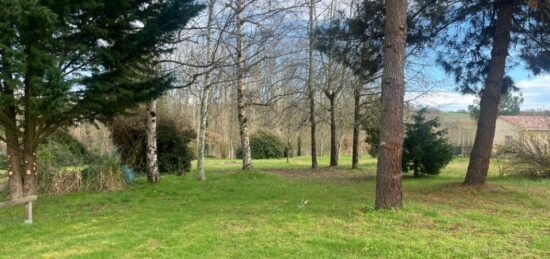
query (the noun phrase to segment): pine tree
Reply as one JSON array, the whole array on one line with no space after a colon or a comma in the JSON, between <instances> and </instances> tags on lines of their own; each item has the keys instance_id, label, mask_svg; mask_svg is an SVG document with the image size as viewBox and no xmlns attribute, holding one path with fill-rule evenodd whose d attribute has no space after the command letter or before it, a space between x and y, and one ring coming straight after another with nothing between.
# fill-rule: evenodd
<instances>
[{"instance_id":1,"label":"pine tree","mask_svg":"<svg viewBox=\"0 0 550 259\"><path fill-rule=\"evenodd\" d=\"M153 59L173 51L170 44L178 43L177 32L203 8L191 0L82 0L76 1L0 0L0 81L1 85L0 102L0 122L6 133L2 139L8 146L10 195L12 199L36 194L36 147L58 128L72 125L78 122L109 118L128 108L155 98L174 85L174 77L170 74L161 74L153 69Z\"/></svg>"},{"instance_id":2,"label":"pine tree","mask_svg":"<svg viewBox=\"0 0 550 259\"><path fill-rule=\"evenodd\" d=\"M428 47L438 52L438 61L449 74L453 75L461 90L466 93L479 93L481 97L480 104L480 113L476 135L465 180L466 184L482 184L486 182L494 135L499 102L506 69L513 65L506 61L511 58L523 60L515 64L525 64L525 68L529 70L536 75L546 71L550 71L550 52L548 48L550 44L550 2L543 0L514 0L448 1L417 0L416 5L424 7L420 9L417 24L424 25L429 29L425 31L438 32L437 37L431 38L433 44ZM419 33L420 37L425 34Z\"/></svg>"},{"instance_id":3,"label":"pine tree","mask_svg":"<svg viewBox=\"0 0 550 259\"><path fill-rule=\"evenodd\" d=\"M402 154L401 151L403 143L403 108L404 88L405 84L404 77L405 53L407 34L407 9L408 5L407 0L386 0L385 4L386 18L384 30L384 66L382 80L382 92L381 96L382 106L382 119L380 130L380 147L377 166L375 207L378 209L393 209L402 207L401 168L400 162Z\"/></svg>"},{"instance_id":4,"label":"pine tree","mask_svg":"<svg viewBox=\"0 0 550 259\"><path fill-rule=\"evenodd\" d=\"M402 166L405 173L412 171L415 177L425 174L429 174L434 175L439 174L440 170L452 160L453 156L453 147L446 141L445 137L446 131L439 129L440 125L437 118L429 120L425 119L426 109L421 109L418 113L413 116L413 121L406 124L406 136L404 141L403 150Z\"/></svg>"}]
</instances>

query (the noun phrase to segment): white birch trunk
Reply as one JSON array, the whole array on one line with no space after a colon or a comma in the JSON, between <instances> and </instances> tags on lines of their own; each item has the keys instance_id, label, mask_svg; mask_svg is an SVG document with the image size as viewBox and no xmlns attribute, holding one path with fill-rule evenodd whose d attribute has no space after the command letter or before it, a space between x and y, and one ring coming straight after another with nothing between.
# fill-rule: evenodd
<instances>
[{"instance_id":1,"label":"white birch trunk","mask_svg":"<svg viewBox=\"0 0 550 259\"><path fill-rule=\"evenodd\" d=\"M243 13L244 9L243 0L237 0L237 28L236 32L237 36L237 46L236 50L237 58L237 100L238 116L240 131L241 144L242 152L243 170L252 170L252 164L250 144L248 124L248 119L246 114L245 93L245 59L244 55L245 53L243 41L244 41L244 20Z\"/></svg>"},{"instance_id":2,"label":"white birch trunk","mask_svg":"<svg viewBox=\"0 0 550 259\"><path fill-rule=\"evenodd\" d=\"M156 104L156 100L151 100L147 105L147 148L146 152L147 164L147 169L148 181L152 183L156 183L160 181L160 175L158 170L157 149L157 121Z\"/></svg>"},{"instance_id":3,"label":"white birch trunk","mask_svg":"<svg viewBox=\"0 0 550 259\"><path fill-rule=\"evenodd\" d=\"M198 179L202 181L206 180L206 176L204 170L205 144L206 146L206 125L207 119L209 98L210 92L210 63L213 62L212 49L212 27L214 15L213 11L215 0L209 0L208 14L207 33L207 54L206 52L208 66L204 78L204 84L201 90L202 92L200 96L201 97L200 104L200 117L198 142L199 146L197 164L198 175Z\"/></svg>"}]
</instances>

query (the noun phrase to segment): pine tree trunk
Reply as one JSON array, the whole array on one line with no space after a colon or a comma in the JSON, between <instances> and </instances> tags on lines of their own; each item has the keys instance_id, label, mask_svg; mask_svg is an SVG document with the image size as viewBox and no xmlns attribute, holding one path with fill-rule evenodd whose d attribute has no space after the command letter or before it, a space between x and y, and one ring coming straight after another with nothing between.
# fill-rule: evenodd
<instances>
[{"instance_id":1,"label":"pine tree trunk","mask_svg":"<svg viewBox=\"0 0 550 259\"><path fill-rule=\"evenodd\" d=\"M336 167L338 164L338 154L339 150L337 140L337 132L335 107L336 95L335 93L331 93L333 94L329 96L330 106L330 139L331 143L330 150L330 167Z\"/></svg>"},{"instance_id":2,"label":"pine tree trunk","mask_svg":"<svg viewBox=\"0 0 550 259\"><path fill-rule=\"evenodd\" d=\"M244 53L245 53L243 42L244 38L244 33L243 0L237 0L237 46L236 50L237 58L237 100L238 116L240 131L241 144L242 154L243 170L252 170L252 164L251 153L248 124L248 119L246 114L245 93L245 70L246 70Z\"/></svg>"},{"instance_id":3,"label":"pine tree trunk","mask_svg":"<svg viewBox=\"0 0 550 259\"><path fill-rule=\"evenodd\" d=\"M206 140L206 126L208 110L209 99L210 91L210 67L208 67L204 77L204 85L201 90L202 90L201 98L200 103L200 117L198 143L199 146L197 162L198 179L202 181L206 180L206 176L204 170L204 163ZM212 27L214 16L213 10L215 2L215 0L209 0L208 12L207 35L207 48L206 53L207 59L207 63L213 62L212 53L212 47L211 43L212 37Z\"/></svg>"},{"instance_id":4,"label":"pine tree trunk","mask_svg":"<svg viewBox=\"0 0 550 259\"><path fill-rule=\"evenodd\" d=\"M160 175L158 170L157 149L157 119L156 104L156 100L151 100L147 105L147 152L146 156L147 160L147 169L148 181L151 183L158 183L160 180Z\"/></svg>"},{"instance_id":5,"label":"pine tree trunk","mask_svg":"<svg viewBox=\"0 0 550 259\"><path fill-rule=\"evenodd\" d=\"M384 46L384 67L382 81L382 121L380 131L380 149L378 159L377 173L376 196L375 208L379 209L402 208L402 193L401 184L402 174L401 169L403 137L403 113L405 48L407 21L406 22L407 0L386 0L385 8L386 10L386 16Z\"/></svg>"},{"instance_id":6,"label":"pine tree trunk","mask_svg":"<svg viewBox=\"0 0 550 259\"><path fill-rule=\"evenodd\" d=\"M23 178L21 172L21 155L19 137L18 133L15 131L18 129L14 129L4 128L5 133L7 149L7 159L10 196L12 200L23 198ZM12 105L5 110L8 119L10 120L13 127L16 127L16 113L15 106ZM13 91L9 90L5 90L6 95L13 95Z\"/></svg>"},{"instance_id":7,"label":"pine tree trunk","mask_svg":"<svg viewBox=\"0 0 550 259\"><path fill-rule=\"evenodd\" d=\"M360 121L360 108L361 104L360 87L358 87L362 84L360 84L354 88L354 122L352 146L352 169L357 169L359 166L359 149Z\"/></svg>"},{"instance_id":8,"label":"pine tree trunk","mask_svg":"<svg viewBox=\"0 0 550 259\"><path fill-rule=\"evenodd\" d=\"M19 137L17 133L16 109L13 100L15 99L13 90L6 81L0 82L0 88L3 92L3 93L12 104L5 107L1 112L4 112L11 125L4 125L4 130L6 142L8 183L10 198L12 200L23 198L23 183L20 166L21 168L20 152ZM7 77L11 79L11 74Z\"/></svg>"},{"instance_id":9,"label":"pine tree trunk","mask_svg":"<svg viewBox=\"0 0 550 259\"><path fill-rule=\"evenodd\" d=\"M10 199L13 200L23 198L23 180L21 172L21 154L19 137L16 118L17 116L16 108L13 102L10 103L3 111L5 114L11 125L5 125L4 128L7 150L8 182L10 195ZM13 89L9 86L7 82L3 82L2 87L4 94L9 97L12 102L15 99Z\"/></svg>"},{"instance_id":10,"label":"pine tree trunk","mask_svg":"<svg viewBox=\"0 0 550 259\"><path fill-rule=\"evenodd\" d=\"M497 17L495 33L494 35L489 70L480 102L480 115L478 121L476 136L470 157L468 169L465 179L465 184L472 185L480 185L486 182L491 155L498 111L501 90L510 40L510 34L513 16L513 1L500 1Z\"/></svg>"},{"instance_id":11,"label":"pine tree trunk","mask_svg":"<svg viewBox=\"0 0 550 259\"><path fill-rule=\"evenodd\" d=\"M23 198L23 180L21 172L21 164L19 144L18 138L17 134L10 131L6 129L7 150L7 154L8 174L9 181L10 199L14 200L17 199Z\"/></svg>"},{"instance_id":12,"label":"pine tree trunk","mask_svg":"<svg viewBox=\"0 0 550 259\"><path fill-rule=\"evenodd\" d=\"M308 59L308 65L307 88L310 112L309 110L309 119L311 130L311 150L312 168L314 169L318 167L317 154L316 128L315 113L315 93L313 83L314 70L313 65L314 37L314 17L315 1L311 0L309 2L309 21L308 26L309 36Z\"/></svg>"}]
</instances>

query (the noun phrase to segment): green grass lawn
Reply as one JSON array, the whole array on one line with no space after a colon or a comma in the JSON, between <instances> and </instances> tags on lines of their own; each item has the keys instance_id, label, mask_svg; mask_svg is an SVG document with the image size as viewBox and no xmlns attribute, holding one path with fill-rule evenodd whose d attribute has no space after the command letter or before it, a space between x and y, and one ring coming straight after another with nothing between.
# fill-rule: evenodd
<instances>
[{"instance_id":1,"label":"green grass lawn","mask_svg":"<svg viewBox=\"0 0 550 259\"><path fill-rule=\"evenodd\" d=\"M375 184L373 176L376 160L364 158L361 170L349 171L350 157L342 157L340 169L308 170L309 158L296 158L287 163L283 160L254 161L256 171L252 173L240 172L240 161L212 159L207 161L208 177L207 182L197 182L192 174L182 177L164 176L159 186L151 186L142 179L127 190L115 193L81 193L59 196L41 196L35 206L35 224L26 226L22 222L22 207L0 210L0 258L44 257L121 258L154 257L180 258L223 257L241 258L274 257L308 258L331 257L336 258L395 257L428 258L439 257L550 258L550 181L511 177L500 177L493 169L489 184L482 188L468 188L460 185L468 162L463 159L455 159L440 176L420 179L405 178L403 183L405 201L403 211L377 211L373 209ZM328 164L328 158L321 158L322 167Z\"/></svg>"}]
</instances>

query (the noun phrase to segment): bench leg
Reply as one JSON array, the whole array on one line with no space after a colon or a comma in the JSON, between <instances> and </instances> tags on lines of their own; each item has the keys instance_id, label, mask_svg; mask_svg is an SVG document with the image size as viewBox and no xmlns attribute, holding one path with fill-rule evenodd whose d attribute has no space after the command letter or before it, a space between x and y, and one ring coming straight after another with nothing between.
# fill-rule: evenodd
<instances>
[{"instance_id":1,"label":"bench leg","mask_svg":"<svg viewBox=\"0 0 550 259\"><path fill-rule=\"evenodd\" d=\"M32 224L33 220L32 219L32 202L28 202L26 203L25 204L25 219L24 223L27 224Z\"/></svg>"}]
</instances>

